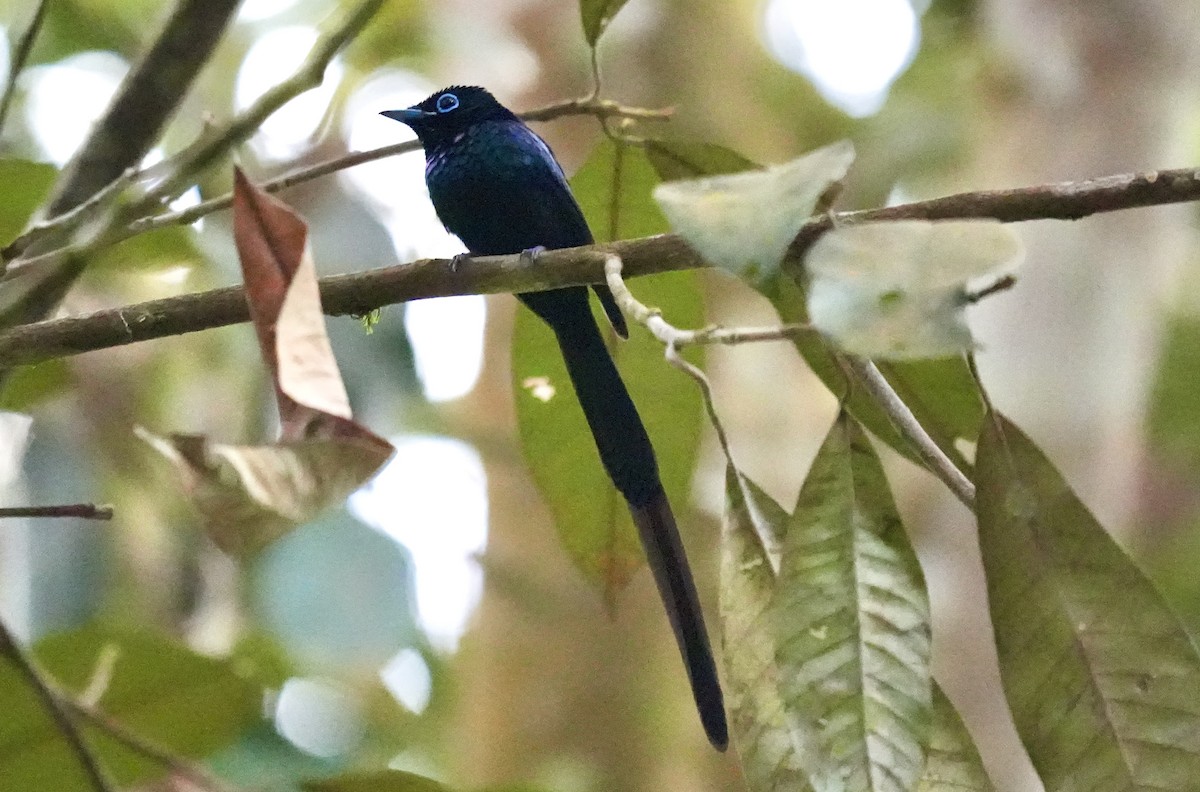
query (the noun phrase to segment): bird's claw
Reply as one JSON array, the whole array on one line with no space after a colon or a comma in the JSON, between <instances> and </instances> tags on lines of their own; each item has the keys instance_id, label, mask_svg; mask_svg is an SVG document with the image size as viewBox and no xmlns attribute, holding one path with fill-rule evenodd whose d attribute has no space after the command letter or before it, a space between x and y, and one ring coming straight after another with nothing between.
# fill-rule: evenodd
<instances>
[{"instance_id":1,"label":"bird's claw","mask_svg":"<svg viewBox=\"0 0 1200 792\"><path fill-rule=\"evenodd\" d=\"M521 251L519 255L519 260L522 266L532 266L539 256L546 251L545 246L539 245Z\"/></svg>"},{"instance_id":2,"label":"bird's claw","mask_svg":"<svg viewBox=\"0 0 1200 792\"><path fill-rule=\"evenodd\" d=\"M450 260L449 267L451 273L457 273L463 262L467 261L471 258L471 254L467 252L463 252L454 255Z\"/></svg>"}]
</instances>

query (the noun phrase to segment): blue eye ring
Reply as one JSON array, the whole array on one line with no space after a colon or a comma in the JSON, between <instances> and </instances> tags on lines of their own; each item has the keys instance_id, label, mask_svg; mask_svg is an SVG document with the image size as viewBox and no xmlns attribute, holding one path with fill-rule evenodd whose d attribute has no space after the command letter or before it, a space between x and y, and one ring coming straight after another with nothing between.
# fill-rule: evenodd
<instances>
[{"instance_id":1,"label":"blue eye ring","mask_svg":"<svg viewBox=\"0 0 1200 792\"><path fill-rule=\"evenodd\" d=\"M447 113L459 107L459 99L454 93L444 93L436 100L436 108L439 113Z\"/></svg>"}]
</instances>

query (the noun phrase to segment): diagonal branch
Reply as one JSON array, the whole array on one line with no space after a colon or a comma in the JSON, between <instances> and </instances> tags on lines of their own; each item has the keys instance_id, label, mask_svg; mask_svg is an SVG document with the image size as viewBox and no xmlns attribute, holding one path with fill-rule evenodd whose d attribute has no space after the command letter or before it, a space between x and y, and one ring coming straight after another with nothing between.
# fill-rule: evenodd
<instances>
[{"instance_id":1,"label":"diagonal branch","mask_svg":"<svg viewBox=\"0 0 1200 792\"><path fill-rule=\"evenodd\" d=\"M8 77L0 101L0 131L3 130L12 102L16 92L17 84L27 62L33 44L43 24L49 0L40 0L32 18L22 35L18 43L10 63Z\"/></svg>"},{"instance_id":2,"label":"diagonal branch","mask_svg":"<svg viewBox=\"0 0 1200 792\"><path fill-rule=\"evenodd\" d=\"M678 235L668 234L590 247L547 251L530 264L518 256L472 258L467 265L454 267L449 260L427 259L360 273L322 278L321 289L324 311L330 315L362 315L389 304L431 297L486 293L532 291L605 281L602 261L596 251L619 255L626 277L708 266ZM991 217L1007 221L1081 217L1098 212L1200 200L1200 169L1180 169L1008 190L973 192L895 206L815 218L802 228L788 255L792 262L800 261L808 247L834 222L845 223L904 218L945 219ZM40 322L0 331L0 368L32 363L127 344L244 322L249 317L240 285L104 311L86 316Z\"/></svg>"},{"instance_id":3,"label":"diagonal branch","mask_svg":"<svg viewBox=\"0 0 1200 792\"><path fill-rule=\"evenodd\" d=\"M85 144L64 170L46 214L53 216L72 208L113 180L144 157L183 98L201 68L207 61L239 5L239 0L180 0L152 47L125 79L105 114L96 125Z\"/></svg>"}]
</instances>

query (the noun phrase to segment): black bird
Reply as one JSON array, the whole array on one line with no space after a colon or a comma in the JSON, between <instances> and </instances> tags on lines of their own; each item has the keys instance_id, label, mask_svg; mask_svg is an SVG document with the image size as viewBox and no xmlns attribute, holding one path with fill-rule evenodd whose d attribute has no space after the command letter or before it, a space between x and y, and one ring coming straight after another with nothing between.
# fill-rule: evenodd
<instances>
[{"instance_id":1,"label":"black bird","mask_svg":"<svg viewBox=\"0 0 1200 792\"><path fill-rule=\"evenodd\" d=\"M462 241L472 255L503 255L592 244L593 238L561 168L547 144L487 91L478 87L452 86L409 108L381 113L414 129L425 150L427 184L434 207L445 227ZM628 503L685 664L703 726L711 743L719 750L727 748L728 732L722 693L699 601L675 521L661 482L652 444L590 311L586 286L517 295L555 334L605 470ZM615 331L627 338L627 326L607 286L593 286Z\"/></svg>"}]
</instances>

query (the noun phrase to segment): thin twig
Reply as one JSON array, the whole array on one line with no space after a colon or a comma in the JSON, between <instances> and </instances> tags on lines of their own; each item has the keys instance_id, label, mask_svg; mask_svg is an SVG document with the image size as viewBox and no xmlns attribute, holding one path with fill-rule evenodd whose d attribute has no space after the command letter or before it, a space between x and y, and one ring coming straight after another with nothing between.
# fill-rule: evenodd
<instances>
[{"instance_id":1,"label":"thin twig","mask_svg":"<svg viewBox=\"0 0 1200 792\"><path fill-rule=\"evenodd\" d=\"M34 518L58 518L65 517L98 520L111 520L113 516L113 509L110 505L81 504L17 507L0 507L0 519L25 517Z\"/></svg>"},{"instance_id":2,"label":"thin twig","mask_svg":"<svg viewBox=\"0 0 1200 792\"><path fill-rule=\"evenodd\" d=\"M198 146L186 150L174 165L172 174L157 185L131 210L130 215L135 217L153 210L162 203L176 196L192 177L225 156L232 148L249 138L269 116L298 95L321 84L326 70L335 55L360 31L381 7L385 0L363 0L356 8L317 42L300 68L292 75L266 92L248 108L215 133L202 138Z\"/></svg>"},{"instance_id":3,"label":"thin twig","mask_svg":"<svg viewBox=\"0 0 1200 792\"><path fill-rule=\"evenodd\" d=\"M817 332L812 326L807 324L784 324L778 326L764 327L728 328L717 326L695 330L677 330L678 334L673 341L674 345L680 348L692 345L735 345L747 343L791 340Z\"/></svg>"},{"instance_id":4,"label":"thin twig","mask_svg":"<svg viewBox=\"0 0 1200 792\"><path fill-rule=\"evenodd\" d=\"M362 164L420 149L420 143L415 139L360 152L354 152L317 164L296 169L258 185L261 189L273 193ZM645 120L662 120L670 116L671 109L653 109L627 106L608 100L587 97L558 102L520 114L525 121L547 121L571 115L591 115L601 119L615 117ZM181 210L142 217L130 223L128 230L132 234L175 225L186 225L214 212L228 208L232 202L232 192Z\"/></svg>"},{"instance_id":5,"label":"thin twig","mask_svg":"<svg viewBox=\"0 0 1200 792\"><path fill-rule=\"evenodd\" d=\"M98 792L117 792L117 787L111 782L101 766L97 757L85 741L68 708L49 682L44 678L32 659L17 642L4 623L0 620L0 655L9 659L33 689L78 760L92 788Z\"/></svg>"},{"instance_id":6,"label":"thin twig","mask_svg":"<svg viewBox=\"0 0 1200 792\"><path fill-rule=\"evenodd\" d=\"M44 20L49 0L40 0L32 19L20 38L10 63L8 78L0 102L0 131L3 130L16 90L17 83L23 71L34 43Z\"/></svg>"},{"instance_id":7,"label":"thin twig","mask_svg":"<svg viewBox=\"0 0 1200 792\"><path fill-rule=\"evenodd\" d=\"M849 355L842 355L838 358L854 372L877 404L889 418L896 429L910 444L929 470L946 484L953 493L969 508L974 508L975 487L965 474L956 466L929 435L912 412L875 365L869 360Z\"/></svg>"},{"instance_id":8,"label":"thin twig","mask_svg":"<svg viewBox=\"0 0 1200 792\"><path fill-rule=\"evenodd\" d=\"M717 435L718 441L730 465L734 465L731 447L727 435L716 411L711 385L705 373L679 354L679 339L690 336L694 342L695 333L679 330L665 320L657 309L651 309L639 302L625 284L622 275L623 263L619 255L607 254L604 258L604 268L607 285L620 308L635 321L645 326L665 347L664 356L671 365L681 370L695 381L700 388L706 411Z\"/></svg>"}]
</instances>

